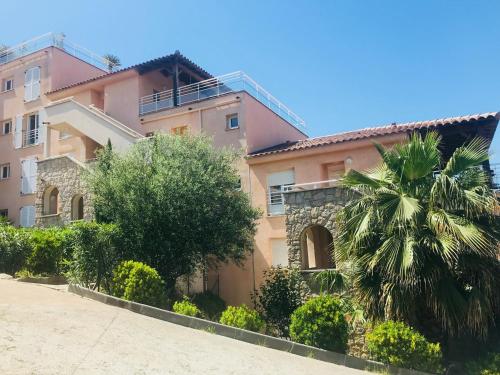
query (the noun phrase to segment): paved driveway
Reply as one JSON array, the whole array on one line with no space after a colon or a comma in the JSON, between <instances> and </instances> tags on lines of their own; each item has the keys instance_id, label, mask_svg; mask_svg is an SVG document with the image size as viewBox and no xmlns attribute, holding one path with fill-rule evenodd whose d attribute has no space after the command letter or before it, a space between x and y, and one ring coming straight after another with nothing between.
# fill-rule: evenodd
<instances>
[{"instance_id":1,"label":"paved driveway","mask_svg":"<svg viewBox=\"0 0 500 375\"><path fill-rule=\"evenodd\" d=\"M355 370L241 342L209 333L188 328L136 314L130 311L106 305L65 292L38 285L21 283L10 280L0 280L0 374L108 374L250 374L254 375L269 374L361 375L367 372Z\"/></svg>"}]
</instances>

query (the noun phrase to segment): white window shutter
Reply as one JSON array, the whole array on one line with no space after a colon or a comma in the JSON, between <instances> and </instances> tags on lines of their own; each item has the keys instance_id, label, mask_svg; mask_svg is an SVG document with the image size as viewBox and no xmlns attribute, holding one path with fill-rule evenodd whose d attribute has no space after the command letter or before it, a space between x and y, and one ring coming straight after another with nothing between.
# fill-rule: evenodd
<instances>
[{"instance_id":1,"label":"white window shutter","mask_svg":"<svg viewBox=\"0 0 500 375\"><path fill-rule=\"evenodd\" d=\"M32 193L36 192L36 188L37 168L37 160L34 158L30 159L29 158L30 170L29 181L30 193Z\"/></svg>"},{"instance_id":2,"label":"white window shutter","mask_svg":"<svg viewBox=\"0 0 500 375\"><path fill-rule=\"evenodd\" d=\"M28 227L33 227L35 223L35 206L33 205L29 206L28 207L28 216L27 221Z\"/></svg>"},{"instance_id":3,"label":"white window shutter","mask_svg":"<svg viewBox=\"0 0 500 375\"><path fill-rule=\"evenodd\" d=\"M28 69L25 73L24 92L24 100L27 102L33 100L31 99L32 85L32 69Z\"/></svg>"},{"instance_id":4,"label":"white window shutter","mask_svg":"<svg viewBox=\"0 0 500 375\"><path fill-rule=\"evenodd\" d=\"M26 208L24 205L20 210L20 226L22 227L26 227L27 225L27 213Z\"/></svg>"},{"instance_id":5,"label":"white window shutter","mask_svg":"<svg viewBox=\"0 0 500 375\"><path fill-rule=\"evenodd\" d=\"M17 115L15 121L15 123L14 144L15 148L21 148L22 146L22 134L23 116L21 115Z\"/></svg>"},{"instance_id":6,"label":"white window shutter","mask_svg":"<svg viewBox=\"0 0 500 375\"><path fill-rule=\"evenodd\" d=\"M46 112L44 108L42 108L38 113L39 132L38 137L38 143L44 143L46 135L46 123L45 125L46 119Z\"/></svg>"},{"instance_id":7,"label":"white window shutter","mask_svg":"<svg viewBox=\"0 0 500 375\"><path fill-rule=\"evenodd\" d=\"M288 267L288 248L286 239L271 239L272 259L272 266L276 266Z\"/></svg>"}]
</instances>

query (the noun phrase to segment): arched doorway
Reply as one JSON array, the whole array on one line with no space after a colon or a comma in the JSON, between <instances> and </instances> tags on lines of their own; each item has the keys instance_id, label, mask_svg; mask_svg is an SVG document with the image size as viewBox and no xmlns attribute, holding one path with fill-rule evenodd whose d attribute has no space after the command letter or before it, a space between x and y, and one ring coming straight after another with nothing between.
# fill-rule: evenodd
<instances>
[{"instance_id":1,"label":"arched doorway","mask_svg":"<svg viewBox=\"0 0 500 375\"><path fill-rule=\"evenodd\" d=\"M321 225L312 225L305 229L302 234L300 240L301 249L302 269L306 270L325 269L334 268L333 253L333 237L329 230Z\"/></svg>"},{"instance_id":2,"label":"arched doorway","mask_svg":"<svg viewBox=\"0 0 500 375\"><path fill-rule=\"evenodd\" d=\"M84 216L84 200L82 195L81 194L77 194L72 198L71 207L71 220L73 221L78 220L82 220Z\"/></svg>"},{"instance_id":3,"label":"arched doorway","mask_svg":"<svg viewBox=\"0 0 500 375\"><path fill-rule=\"evenodd\" d=\"M42 208L43 215L53 215L58 214L59 196L59 190L55 187L50 187L45 190L45 191L43 195L43 210Z\"/></svg>"}]
</instances>

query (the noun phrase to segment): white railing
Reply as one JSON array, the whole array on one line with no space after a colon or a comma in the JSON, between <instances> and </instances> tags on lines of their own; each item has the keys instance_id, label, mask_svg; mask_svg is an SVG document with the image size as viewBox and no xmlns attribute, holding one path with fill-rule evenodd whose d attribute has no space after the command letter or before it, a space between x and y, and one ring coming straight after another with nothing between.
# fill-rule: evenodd
<instances>
[{"instance_id":1,"label":"white railing","mask_svg":"<svg viewBox=\"0 0 500 375\"><path fill-rule=\"evenodd\" d=\"M39 144L39 129L34 129L32 130L23 131L22 135L22 147L26 147Z\"/></svg>"},{"instance_id":2,"label":"white railing","mask_svg":"<svg viewBox=\"0 0 500 375\"><path fill-rule=\"evenodd\" d=\"M206 99L217 97L232 92L245 91L288 122L295 126L305 128L305 121L297 115L247 75L243 72L239 71L180 87L176 90L177 104L182 105ZM139 102L139 113L142 115L174 107L174 94L173 90L169 90L142 97Z\"/></svg>"},{"instance_id":3,"label":"white railing","mask_svg":"<svg viewBox=\"0 0 500 375\"><path fill-rule=\"evenodd\" d=\"M0 49L0 65L8 63L16 59L27 55L47 47L56 47L82 60L103 70L108 70L108 60L97 54L66 39L63 33L53 33L51 32L32 39L15 46L4 49Z\"/></svg>"},{"instance_id":4,"label":"white railing","mask_svg":"<svg viewBox=\"0 0 500 375\"><path fill-rule=\"evenodd\" d=\"M339 179L333 179L329 180L325 180L307 183L297 184L289 186L289 189L286 191L293 192L311 190L326 188L339 186Z\"/></svg>"},{"instance_id":5,"label":"white railing","mask_svg":"<svg viewBox=\"0 0 500 375\"><path fill-rule=\"evenodd\" d=\"M268 215L270 216L279 215L283 215L285 212L284 202L285 203L284 197L284 193L290 191L291 185L282 185L278 186L273 186L269 187L267 195L268 209Z\"/></svg>"}]
</instances>

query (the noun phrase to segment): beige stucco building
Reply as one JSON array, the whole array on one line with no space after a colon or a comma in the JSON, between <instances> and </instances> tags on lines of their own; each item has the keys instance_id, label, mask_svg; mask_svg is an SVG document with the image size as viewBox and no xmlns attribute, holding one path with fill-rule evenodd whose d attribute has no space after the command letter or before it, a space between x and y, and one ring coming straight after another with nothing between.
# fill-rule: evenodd
<instances>
[{"instance_id":1,"label":"beige stucco building","mask_svg":"<svg viewBox=\"0 0 500 375\"><path fill-rule=\"evenodd\" d=\"M264 215L259 221L254 250L242 267L227 264L209 272L206 282L196 284L220 294L227 302L233 304L250 301L250 293L261 283L263 271L273 265L296 265L308 273L334 266L329 255L329 245L335 233L334 214L350 198L335 186L338 178L351 168L361 170L374 166L379 160L373 141L389 146L404 141L412 131L425 132L433 128L443 134L445 156L456 146L476 135L481 135L491 140L500 116L495 113L373 128L316 138L307 138L303 120L243 72L214 77L178 52L113 72L106 72L98 66L107 64L87 51L85 58L68 47L70 43L59 36L49 35L47 45L24 54L0 54L0 79L5 92L0 93L0 121L11 126L0 138L0 166L9 165L9 170L0 181L0 211L17 225L32 226L62 225L74 220L92 218L91 200L79 176L95 156L95 151L111 140L115 150L122 152L139 140L159 132L182 134L186 132L210 135L217 147L230 146L241 149L246 155L238 165L243 190L249 193L253 205L262 209Z\"/></svg>"}]
</instances>

